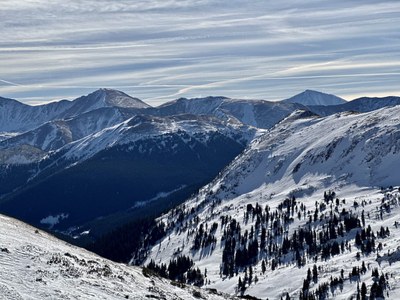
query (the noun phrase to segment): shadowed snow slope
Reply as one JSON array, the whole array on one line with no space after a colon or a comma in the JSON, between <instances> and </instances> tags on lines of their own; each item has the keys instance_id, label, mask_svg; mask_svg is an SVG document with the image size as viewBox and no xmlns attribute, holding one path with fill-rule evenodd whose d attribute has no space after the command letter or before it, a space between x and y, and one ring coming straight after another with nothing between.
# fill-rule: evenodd
<instances>
[{"instance_id":1,"label":"shadowed snow slope","mask_svg":"<svg viewBox=\"0 0 400 300\"><path fill-rule=\"evenodd\" d=\"M180 203L200 187L209 182L235 157L240 154L248 143L261 131L234 121L223 122L214 117L187 115L182 115L171 117L159 117L138 115L114 126L104 129L71 143L48 155L37 163L0 169L1 180L3 185L0 189L9 194L0 203L0 211L40 227L42 218L64 214L69 216L52 229L65 229L74 226L79 226L93 219L137 207L135 203L143 203L154 198L160 193L172 194L167 199L159 199L158 209L162 210L171 207L172 203ZM0 158L9 161L16 158L0 151ZM149 214L154 212L155 208L147 210Z\"/></svg>"},{"instance_id":2,"label":"shadowed snow slope","mask_svg":"<svg viewBox=\"0 0 400 300\"><path fill-rule=\"evenodd\" d=\"M97 299L169 299L173 300L182 299L233 299L228 296L179 284L173 284L168 280L159 278L147 273L143 272L141 268L128 266L111 262L85 250L72 246L45 233L14 219L0 215L0 299Z\"/></svg>"}]
</instances>

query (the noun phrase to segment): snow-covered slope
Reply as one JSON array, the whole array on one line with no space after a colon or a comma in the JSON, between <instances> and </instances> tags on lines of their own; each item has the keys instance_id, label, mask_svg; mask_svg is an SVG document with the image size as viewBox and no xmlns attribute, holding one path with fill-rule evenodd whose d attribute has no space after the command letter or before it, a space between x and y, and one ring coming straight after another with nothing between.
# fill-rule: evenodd
<instances>
[{"instance_id":1,"label":"snow-covered slope","mask_svg":"<svg viewBox=\"0 0 400 300\"><path fill-rule=\"evenodd\" d=\"M259 128L269 129L289 115L294 111L300 109L306 109L303 105L295 103L272 102L263 100L241 100L234 99L224 102L220 107L220 111L215 114L218 116L224 114L228 116L233 116L241 122L245 124Z\"/></svg>"},{"instance_id":2,"label":"snow-covered slope","mask_svg":"<svg viewBox=\"0 0 400 300\"><path fill-rule=\"evenodd\" d=\"M2 132L1 132L0 133L0 142L9 138L11 138L19 134L19 133Z\"/></svg>"},{"instance_id":3,"label":"snow-covered slope","mask_svg":"<svg viewBox=\"0 0 400 300\"><path fill-rule=\"evenodd\" d=\"M236 99L232 99L224 97L208 97L204 98L194 98L190 99L184 98L169 102L158 107L147 110L147 113L162 116L168 116L180 114L190 114L215 116L223 120L236 119L244 124L265 129L270 128L284 118L297 109L306 109L303 105L295 103L273 102L262 100Z\"/></svg>"},{"instance_id":4,"label":"snow-covered slope","mask_svg":"<svg viewBox=\"0 0 400 300\"><path fill-rule=\"evenodd\" d=\"M141 101L140 99L134 98L120 91L115 90L111 89L105 89L103 88L96 91L85 96L80 97L74 100L70 108L61 114L60 114L59 118L73 117L81 114L87 112L101 108L106 107L128 108L133 109L142 109L150 107L149 105Z\"/></svg>"},{"instance_id":5,"label":"snow-covered slope","mask_svg":"<svg viewBox=\"0 0 400 300\"><path fill-rule=\"evenodd\" d=\"M223 97L213 97L209 97L201 98L191 98L193 99L182 98L172 101L166 103L161 105L154 109L157 113L164 116L181 114L188 113L186 114L208 115L212 115L224 101L229 100L229 98Z\"/></svg>"},{"instance_id":6,"label":"snow-covered slope","mask_svg":"<svg viewBox=\"0 0 400 300\"><path fill-rule=\"evenodd\" d=\"M333 105L337 105L342 104L347 102L343 99L334 95L320 92L312 90L305 90L305 91L285 100L283 100L283 102L292 103L298 103L306 106L315 105L328 106Z\"/></svg>"},{"instance_id":7,"label":"snow-covered slope","mask_svg":"<svg viewBox=\"0 0 400 300\"><path fill-rule=\"evenodd\" d=\"M400 151L400 106L390 108L386 108L363 114L349 113L342 113L323 118L307 114L306 118L300 117L306 113L298 110L260 137L254 140L241 156L236 159L222 176L221 184L234 187L231 192L242 194L248 192L265 184L273 184L282 183L281 188L295 186L313 186L314 190L341 181L345 184L353 183L362 186L383 186L394 185L400 181L400 173L395 171L400 168Z\"/></svg>"},{"instance_id":8,"label":"snow-covered slope","mask_svg":"<svg viewBox=\"0 0 400 300\"><path fill-rule=\"evenodd\" d=\"M145 108L149 108L149 105L120 91L109 89L100 89L88 95L80 97L72 101L64 100L43 105L31 106L24 104L12 99L0 98L0 132L21 132L31 130L40 126L47 122L54 120L65 119L78 116L85 113L102 108L115 108L135 110L140 110Z\"/></svg>"},{"instance_id":9,"label":"snow-covered slope","mask_svg":"<svg viewBox=\"0 0 400 300\"><path fill-rule=\"evenodd\" d=\"M67 110L71 106L71 102L64 100L57 102L53 102L45 105L33 106L26 105L12 99L2 98L0 96L0 131L9 132L19 132L35 128L50 120L57 118L57 116Z\"/></svg>"},{"instance_id":10,"label":"snow-covered slope","mask_svg":"<svg viewBox=\"0 0 400 300\"><path fill-rule=\"evenodd\" d=\"M253 185L260 185L265 182L270 183L278 181L285 182L289 186L294 184L300 185L309 180L310 176L322 176L327 183L342 180L346 183L356 183L363 186L395 185L400 179L400 175L396 170L400 165L398 158L400 151L400 123L398 118L400 107L380 109L366 114L345 113L337 114L324 118L299 119L295 121L290 117L277 125L265 135L254 142L251 146L235 164L240 165L246 161L253 161L262 160L257 163L260 167L264 167L261 176L258 180L248 179L245 180ZM247 183L240 184L244 190ZM240 174L231 174L232 178Z\"/></svg>"},{"instance_id":11,"label":"snow-covered slope","mask_svg":"<svg viewBox=\"0 0 400 300\"><path fill-rule=\"evenodd\" d=\"M160 117L144 115L138 115L119 124L105 129L70 144L60 150L69 159L78 160L87 159L104 149L136 142L143 139L156 138L176 134L181 136L185 143L190 143L194 141L205 143L216 132L233 139L238 139L238 142L245 144L252 140L255 134L263 131L250 127L246 126L234 120L223 122L213 117L189 115L182 115L167 117ZM161 144L157 147L165 147L165 142ZM168 150L173 151L173 148Z\"/></svg>"},{"instance_id":12,"label":"snow-covered slope","mask_svg":"<svg viewBox=\"0 0 400 300\"><path fill-rule=\"evenodd\" d=\"M202 299L231 299L233 298L214 291L204 290L172 282L155 276L138 268L112 262L87 251L70 245L43 232L14 219L0 215L0 299L91 299L169 299L173 300Z\"/></svg>"},{"instance_id":13,"label":"snow-covered slope","mask_svg":"<svg viewBox=\"0 0 400 300\"><path fill-rule=\"evenodd\" d=\"M115 125L122 122L127 118L126 114L122 113L120 108L110 107L106 107L104 108L100 108L80 115L74 118L70 118L66 120L66 122L71 130L72 134L73 141L75 141L104 129Z\"/></svg>"},{"instance_id":14,"label":"snow-covered slope","mask_svg":"<svg viewBox=\"0 0 400 300\"><path fill-rule=\"evenodd\" d=\"M378 187L398 186L400 182L400 107L394 107L363 114L344 113L322 118L299 112L294 113L257 139L214 180L188 201L159 219L167 228L167 235L148 251L145 266L152 261L159 265L167 264L171 257L186 256L194 260L196 266L202 270L207 269L207 286L234 294L248 294L262 298L278 299L288 294L296 299L311 293L318 298L318 294L337 299L349 299L357 295L357 284L365 283L369 295L382 273L386 282L379 285L386 297L397 300L400 296L400 252L398 248L400 237L400 192L399 188L382 190ZM318 274L315 279L307 279L307 269L313 269L315 264ZM378 277L370 276L374 268L378 269ZM132 262L138 261L143 253L139 253ZM361 242L357 242L357 234L361 234ZM374 232L370 237L365 231Z\"/></svg>"},{"instance_id":15,"label":"snow-covered slope","mask_svg":"<svg viewBox=\"0 0 400 300\"><path fill-rule=\"evenodd\" d=\"M64 120L56 120L48 122L37 128L17 135L14 135L3 141L0 141L0 149L11 148L22 145L30 145L41 150L46 151L56 150L73 141L75 141L106 128L117 124L123 121L124 118L118 108L113 108L101 108L84 113L72 118Z\"/></svg>"},{"instance_id":16,"label":"snow-covered slope","mask_svg":"<svg viewBox=\"0 0 400 300\"><path fill-rule=\"evenodd\" d=\"M5 149L23 145L30 145L36 148L46 151L55 150L63 146L72 141L72 134L65 121L53 121L46 123L38 128L13 137L0 142L0 149Z\"/></svg>"}]
</instances>

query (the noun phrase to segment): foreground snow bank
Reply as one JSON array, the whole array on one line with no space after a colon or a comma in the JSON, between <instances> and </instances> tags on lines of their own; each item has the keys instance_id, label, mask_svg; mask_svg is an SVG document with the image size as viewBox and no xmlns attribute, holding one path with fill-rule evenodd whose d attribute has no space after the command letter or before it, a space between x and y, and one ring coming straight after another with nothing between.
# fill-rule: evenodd
<instances>
[{"instance_id":1,"label":"foreground snow bank","mask_svg":"<svg viewBox=\"0 0 400 300\"><path fill-rule=\"evenodd\" d=\"M156 299L196 299L200 297L204 299L231 299L231 297L220 294L215 291L203 290L171 282L152 275L137 267L131 267L109 261L87 251L63 242L48 234L14 219L0 215L0 299L145 299L149 298Z\"/></svg>"}]
</instances>

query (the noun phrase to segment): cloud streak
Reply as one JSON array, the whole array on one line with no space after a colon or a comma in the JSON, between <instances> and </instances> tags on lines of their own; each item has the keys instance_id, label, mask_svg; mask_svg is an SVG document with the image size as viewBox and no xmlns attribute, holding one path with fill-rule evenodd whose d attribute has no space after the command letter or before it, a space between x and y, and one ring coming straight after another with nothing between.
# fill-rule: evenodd
<instances>
[{"instance_id":1,"label":"cloud streak","mask_svg":"<svg viewBox=\"0 0 400 300\"><path fill-rule=\"evenodd\" d=\"M400 3L396 1L351 0L345 1L307 0L259 1L232 0L228 1L205 0L167 1L124 0L116 1L106 0L68 1L22 0L3 2L0 14L0 96L21 99L27 103L38 103L63 98L74 98L100 87L117 88L156 105L179 96L192 97L212 95L280 100L308 88L320 90L349 98L361 94L386 95L400 92L398 85L400 81Z\"/></svg>"},{"instance_id":2,"label":"cloud streak","mask_svg":"<svg viewBox=\"0 0 400 300\"><path fill-rule=\"evenodd\" d=\"M11 82L6 80L0 79L0 82L4 83L8 85L15 86L23 86L17 83Z\"/></svg>"}]
</instances>

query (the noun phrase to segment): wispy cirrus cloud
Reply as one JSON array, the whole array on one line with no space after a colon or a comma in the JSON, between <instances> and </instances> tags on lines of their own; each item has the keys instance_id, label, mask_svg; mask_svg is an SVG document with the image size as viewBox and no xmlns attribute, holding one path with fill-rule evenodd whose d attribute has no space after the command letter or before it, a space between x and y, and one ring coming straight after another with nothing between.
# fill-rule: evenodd
<instances>
[{"instance_id":1,"label":"wispy cirrus cloud","mask_svg":"<svg viewBox=\"0 0 400 300\"><path fill-rule=\"evenodd\" d=\"M82 1L3 0L0 15L0 95L19 99L28 103L36 103L63 98L73 98L101 87L117 88L155 105L180 96L224 95L233 97L262 98L269 100L279 100L308 88L320 90L350 98L356 95L375 95L400 94L400 64L400 3L396 1L351 0L347 1L308 0L258 1L233 0L227 1L208 0L164 1L92 0Z\"/></svg>"}]
</instances>

